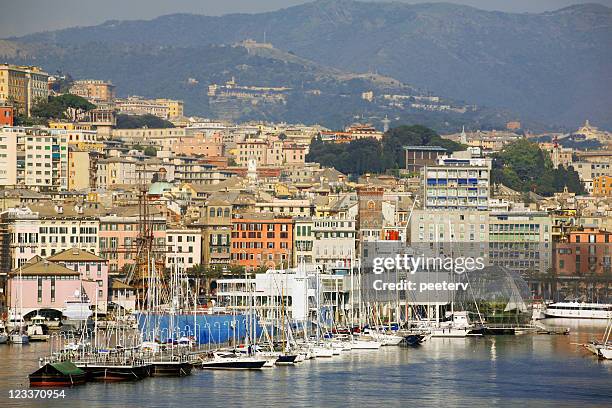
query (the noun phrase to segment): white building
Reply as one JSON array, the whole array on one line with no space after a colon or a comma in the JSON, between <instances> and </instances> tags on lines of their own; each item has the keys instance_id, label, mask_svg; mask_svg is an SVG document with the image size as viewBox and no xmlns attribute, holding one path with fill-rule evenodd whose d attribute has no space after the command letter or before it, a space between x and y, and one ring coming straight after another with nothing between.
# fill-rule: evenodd
<instances>
[{"instance_id":1,"label":"white building","mask_svg":"<svg viewBox=\"0 0 612 408\"><path fill-rule=\"evenodd\" d=\"M189 269L201 263L202 253L202 237L200 229L168 229L166 232L166 267L170 268L177 267L184 270Z\"/></svg>"},{"instance_id":2,"label":"white building","mask_svg":"<svg viewBox=\"0 0 612 408\"><path fill-rule=\"evenodd\" d=\"M433 166L427 165L423 167L423 188L425 200L424 208L430 210L450 209L459 210L487 210L490 193L490 182L491 160L483 158L459 158L442 156L438 158L438 164Z\"/></svg>"},{"instance_id":3,"label":"white building","mask_svg":"<svg viewBox=\"0 0 612 408\"><path fill-rule=\"evenodd\" d=\"M265 273L256 274L254 278L226 279L217 280L217 295L220 305L226 303L231 307L241 310L247 310L250 306L250 297L254 296L255 308L264 321L278 315L280 307L280 299L283 298L287 307L285 311L291 320L304 321L313 317L315 308L317 304L317 293L319 297L319 305L337 310L342 307L341 297L337 295L343 292L343 276L317 273L312 265L309 268L299 268L284 270L269 270Z\"/></svg>"},{"instance_id":4,"label":"white building","mask_svg":"<svg viewBox=\"0 0 612 408\"><path fill-rule=\"evenodd\" d=\"M350 266L355 257L356 221L352 219L325 217L327 218L313 218L312 234L314 238L312 251L313 257L313 261L317 266L321 266L325 272L335 268L344 268Z\"/></svg>"}]
</instances>

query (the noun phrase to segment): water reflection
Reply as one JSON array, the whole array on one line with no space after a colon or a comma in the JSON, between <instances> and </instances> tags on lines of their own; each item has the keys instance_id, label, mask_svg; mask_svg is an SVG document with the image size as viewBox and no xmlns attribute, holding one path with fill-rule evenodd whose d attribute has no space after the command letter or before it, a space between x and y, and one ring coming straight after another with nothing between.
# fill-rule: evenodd
<instances>
[{"instance_id":1,"label":"water reflection","mask_svg":"<svg viewBox=\"0 0 612 408\"><path fill-rule=\"evenodd\" d=\"M11 401L10 406L47 406L51 407L84 406L90 408L123 406L127 407L160 406L263 406L275 407L298 406L407 406L518 406L602 406L612 402L612 363L598 361L575 344L600 333L598 326L579 323L569 336L524 335L458 339L432 339L418 349L389 347L378 351L361 350L330 359L312 360L295 367L279 367L259 372L194 371L193 376L182 378L150 378L136 383L116 384L95 383L67 390L65 401ZM0 345L0 395L5 398L8 389L27 387L27 375L37 367L37 358L49 350L49 344L33 343L27 346ZM569 326L572 322L564 320L559 327Z\"/></svg>"}]
</instances>

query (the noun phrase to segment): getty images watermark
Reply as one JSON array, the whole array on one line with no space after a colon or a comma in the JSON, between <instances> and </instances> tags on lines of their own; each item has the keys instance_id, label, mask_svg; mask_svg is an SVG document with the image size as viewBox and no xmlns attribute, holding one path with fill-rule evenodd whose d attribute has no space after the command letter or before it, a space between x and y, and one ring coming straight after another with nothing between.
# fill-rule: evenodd
<instances>
[{"instance_id":1,"label":"getty images watermark","mask_svg":"<svg viewBox=\"0 0 612 408\"><path fill-rule=\"evenodd\" d=\"M483 257L466 257L434 256L399 254L393 256L377 256L372 259L372 272L376 275L391 275L416 277L417 272L419 272L419 279L401 279L397 281L386 281L382 279L373 279L372 288L377 291L446 291L466 290L470 283L454 280L451 273L458 275L477 270L485 269L485 261ZM430 279L423 280L425 276Z\"/></svg>"}]
</instances>

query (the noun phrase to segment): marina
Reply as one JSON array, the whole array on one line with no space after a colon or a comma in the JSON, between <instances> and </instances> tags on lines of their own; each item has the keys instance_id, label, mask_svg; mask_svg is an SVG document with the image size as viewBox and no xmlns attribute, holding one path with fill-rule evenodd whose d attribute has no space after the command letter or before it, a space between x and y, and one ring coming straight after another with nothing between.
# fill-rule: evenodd
<instances>
[{"instance_id":1,"label":"marina","mask_svg":"<svg viewBox=\"0 0 612 408\"><path fill-rule=\"evenodd\" d=\"M112 383L94 382L66 389L66 400L86 402L92 408L118 406L185 406L206 400L208 406L222 406L229 396L240 405L260 406L265 399L267 406L282 406L340 404L350 401L354 404L367 404L374 398L378 403L399 406L408 402L424 406L438 406L440 399L451 398L453 406L462 406L473 403L495 406L537 405L542 406L605 406L612 398L609 384L612 377L612 364L594 358L580 345L601 334L606 326L582 321L561 321L553 319L545 323L551 328L570 325L570 336L486 336L455 339L443 338L431 339L419 347L383 347L377 350L355 350L332 357L307 360L297 365L255 370L193 370L190 376L179 378L150 377L140 381ZM8 390L28 388L27 374L38 369L38 357L48 351L48 344L33 343L27 346L6 345L0 346L0 357L5 364L0 365L0 388L3 395L8 395ZM39 406L56 407L66 403L61 400L38 401ZM12 400L10 406L31 407L31 400ZM375 388L367 385L377 383Z\"/></svg>"}]
</instances>

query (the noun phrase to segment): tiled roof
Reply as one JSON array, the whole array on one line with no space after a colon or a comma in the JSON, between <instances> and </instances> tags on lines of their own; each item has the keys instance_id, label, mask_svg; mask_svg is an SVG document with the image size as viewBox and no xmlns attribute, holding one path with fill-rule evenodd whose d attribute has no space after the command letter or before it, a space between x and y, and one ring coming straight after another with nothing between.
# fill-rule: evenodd
<instances>
[{"instance_id":1,"label":"tiled roof","mask_svg":"<svg viewBox=\"0 0 612 408\"><path fill-rule=\"evenodd\" d=\"M103 262L106 260L90 252L77 248L71 248L46 258L50 261L55 262Z\"/></svg>"}]
</instances>

